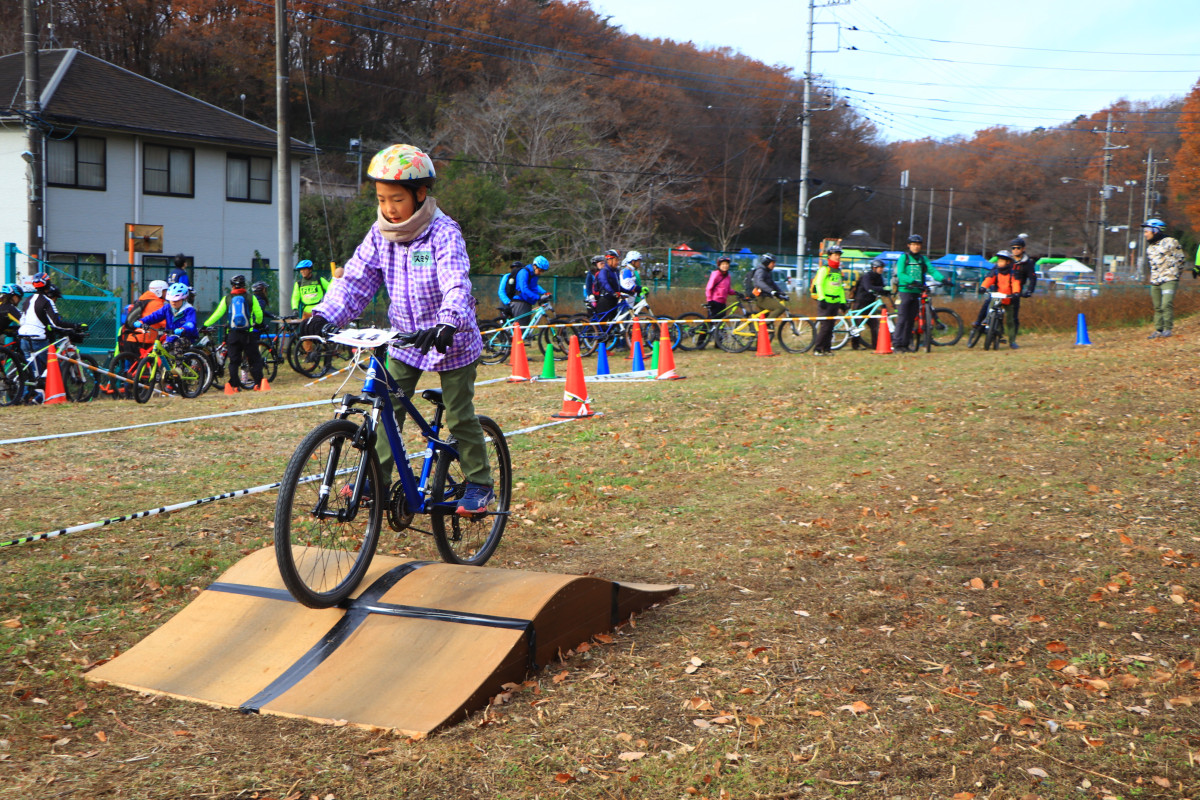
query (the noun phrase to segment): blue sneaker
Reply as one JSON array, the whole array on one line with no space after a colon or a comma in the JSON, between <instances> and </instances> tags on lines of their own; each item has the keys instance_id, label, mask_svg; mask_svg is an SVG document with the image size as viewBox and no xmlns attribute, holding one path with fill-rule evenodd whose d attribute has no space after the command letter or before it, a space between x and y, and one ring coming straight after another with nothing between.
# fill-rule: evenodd
<instances>
[{"instance_id":1,"label":"blue sneaker","mask_svg":"<svg viewBox=\"0 0 1200 800\"><path fill-rule=\"evenodd\" d=\"M467 483L462 497L456 510L457 514L461 516L472 516L486 513L489 505L496 499L492 487L471 483Z\"/></svg>"}]
</instances>

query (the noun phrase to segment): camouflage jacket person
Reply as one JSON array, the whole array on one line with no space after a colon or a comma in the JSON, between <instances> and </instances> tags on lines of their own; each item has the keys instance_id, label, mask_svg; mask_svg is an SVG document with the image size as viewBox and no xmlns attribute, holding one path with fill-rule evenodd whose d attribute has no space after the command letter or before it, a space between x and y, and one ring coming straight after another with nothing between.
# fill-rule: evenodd
<instances>
[{"instance_id":1,"label":"camouflage jacket person","mask_svg":"<svg viewBox=\"0 0 1200 800\"><path fill-rule=\"evenodd\" d=\"M1150 284L1157 285L1167 282L1178 280L1186 258L1182 248L1178 241L1171 237L1164 236L1156 238L1149 242L1146 248L1146 257L1150 273Z\"/></svg>"}]
</instances>

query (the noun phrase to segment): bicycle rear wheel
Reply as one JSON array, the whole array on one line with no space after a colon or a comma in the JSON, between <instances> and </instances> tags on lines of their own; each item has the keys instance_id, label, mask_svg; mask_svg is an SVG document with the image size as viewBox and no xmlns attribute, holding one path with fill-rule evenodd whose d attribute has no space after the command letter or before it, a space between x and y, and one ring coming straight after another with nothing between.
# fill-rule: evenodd
<instances>
[{"instance_id":1,"label":"bicycle rear wheel","mask_svg":"<svg viewBox=\"0 0 1200 800\"><path fill-rule=\"evenodd\" d=\"M482 363L491 365L503 363L509 356L511 349L511 329L503 327L487 328L481 332L483 347L481 357Z\"/></svg>"},{"instance_id":2,"label":"bicycle rear wheel","mask_svg":"<svg viewBox=\"0 0 1200 800\"><path fill-rule=\"evenodd\" d=\"M273 345L269 343L260 341L259 346L259 350L263 365L263 377L270 382L276 380L277 373L278 361Z\"/></svg>"},{"instance_id":3,"label":"bicycle rear wheel","mask_svg":"<svg viewBox=\"0 0 1200 800\"><path fill-rule=\"evenodd\" d=\"M210 385L212 380L208 378L208 367L207 360L195 353L185 352L176 359L171 376L171 382L182 397L190 399L197 397L203 392L206 385Z\"/></svg>"},{"instance_id":4,"label":"bicycle rear wheel","mask_svg":"<svg viewBox=\"0 0 1200 800\"><path fill-rule=\"evenodd\" d=\"M961 339L964 329L962 320L958 313L948 308L933 308L932 313L932 323L930 329L932 344L936 346L953 346Z\"/></svg>"},{"instance_id":5,"label":"bicycle rear wheel","mask_svg":"<svg viewBox=\"0 0 1200 800\"><path fill-rule=\"evenodd\" d=\"M851 327L847 320L843 318L836 321L833 329L830 347L831 350L839 350L844 347L850 338Z\"/></svg>"},{"instance_id":6,"label":"bicycle rear wheel","mask_svg":"<svg viewBox=\"0 0 1200 800\"><path fill-rule=\"evenodd\" d=\"M71 402L87 402L94 399L98 391L97 373L88 367L98 367L96 360L89 356L80 354L75 357L79 364L63 361L62 376L67 397Z\"/></svg>"},{"instance_id":7,"label":"bicycle rear wheel","mask_svg":"<svg viewBox=\"0 0 1200 800\"><path fill-rule=\"evenodd\" d=\"M155 382L160 379L156 368L157 356L149 355L140 359L134 367L133 376L134 382L133 393L135 401L139 404L146 404L153 394Z\"/></svg>"},{"instance_id":8,"label":"bicycle rear wheel","mask_svg":"<svg viewBox=\"0 0 1200 800\"><path fill-rule=\"evenodd\" d=\"M309 433L293 453L280 484L274 519L274 543L277 562L286 587L299 603L312 608L328 608L346 599L358 585L369 566L376 547L381 526L383 507L388 488L381 485L380 465L372 446L359 451L352 443L359 426L347 420L334 419L323 423ZM345 519L352 492L360 472L364 472L363 500L353 521Z\"/></svg>"},{"instance_id":9,"label":"bicycle rear wheel","mask_svg":"<svg viewBox=\"0 0 1200 800\"><path fill-rule=\"evenodd\" d=\"M488 417L480 415L479 420L484 433L487 456L496 497L494 507L496 513L471 517L460 516L453 512L464 492L466 480L458 457L451 457L444 450L439 455L432 481L429 497L432 530L440 556L448 563L468 565L482 565L492 556L500 541L506 525L511 496L512 465L510 455L504 435L498 425Z\"/></svg>"},{"instance_id":10,"label":"bicycle rear wheel","mask_svg":"<svg viewBox=\"0 0 1200 800\"><path fill-rule=\"evenodd\" d=\"M815 324L810 320L790 320L779 323L777 338L780 345L784 350L790 353L804 353L811 349L815 343L816 333Z\"/></svg>"},{"instance_id":11,"label":"bicycle rear wheel","mask_svg":"<svg viewBox=\"0 0 1200 800\"><path fill-rule=\"evenodd\" d=\"M563 327L543 328L538 332L538 345L540 352L544 355L548 348L553 350L553 357L555 361L563 361L568 358L570 337L576 333L570 324L571 318L567 316L557 316L549 320L549 324Z\"/></svg>"},{"instance_id":12,"label":"bicycle rear wheel","mask_svg":"<svg viewBox=\"0 0 1200 800\"><path fill-rule=\"evenodd\" d=\"M303 341L297 339L294 354L294 368L302 375L309 378L318 378L329 370L332 357L332 351L323 341L311 340ZM238 376L230 376L231 380Z\"/></svg>"},{"instance_id":13,"label":"bicycle rear wheel","mask_svg":"<svg viewBox=\"0 0 1200 800\"><path fill-rule=\"evenodd\" d=\"M756 344L756 331L753 322L742 318L727 318L723 323L713 323L720 326L716 329L716 344L721 350L731 353L739 353L744 352Z\"/></svg>"},{"instance_id":14,"label":"bicycle rear wheel","mask_svg":"<svg viewBox=\"0 0 1200 800\"><path fill-rule=\"evenodd\" d=\"M20 401L21 392L20 375L25 361L18 350L0 346L0 406L13 405Z\"/></svg>"},{"instance_id":15,"label":"bicycle rear wheel","mask_svg":"<svg viewBox=\"0 0 1200 800\"><path fill-rule=\"evenodd\" d=\"M684 350L700 350L707 346L709 339L709 328L707 319L698 313L690 312L681 315L680 319L685 321L679 323L681 334L679 347Z\"/></svg>"}]
</instances>

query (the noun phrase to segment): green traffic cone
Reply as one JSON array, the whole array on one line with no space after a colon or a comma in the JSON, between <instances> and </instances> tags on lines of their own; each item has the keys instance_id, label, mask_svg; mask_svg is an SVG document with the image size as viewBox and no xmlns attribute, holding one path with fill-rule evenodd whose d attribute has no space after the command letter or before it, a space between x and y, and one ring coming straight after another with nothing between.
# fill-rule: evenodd
<instances>
[{"instance_id":1,"label":"green traffic cone","mask_svg":"<svg viewBox=\"0 0 1200 800\"><path fill-rule=\"evenodd\" d=\"M652 354L651 363L649 369L657 374L659 363L659 354L660 344L659 340L655 340L652 345Z\"/></svg>"},{"instance_id":2,"label":"green traffic cone","mask_svg":"<svg viewBox=\"0 0 1200 800\"><path fill-rule=\"evenodd\" d=\"M551 380L556 379L553 352L553 347L547 347L544 358L542 371L540 378L546 380Z\"/></svg>"}]
</instances>

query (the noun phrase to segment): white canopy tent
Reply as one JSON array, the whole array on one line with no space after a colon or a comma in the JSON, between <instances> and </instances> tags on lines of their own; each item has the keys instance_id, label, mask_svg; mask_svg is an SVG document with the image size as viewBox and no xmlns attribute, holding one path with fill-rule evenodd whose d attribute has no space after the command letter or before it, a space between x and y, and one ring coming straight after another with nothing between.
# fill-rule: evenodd
<instances>
[{"instance_id":1,"label":"white canopy tent","mask_svg":"<svg viewBox=\"0 0 1200 800\"><path fill-rule=\"evenodd\" d=\"M1067 274L1093 274L1093 269L1074 259L1068 259L1049 269L1047 273L1060 275Z\"/></svg>"}]
</instances>

